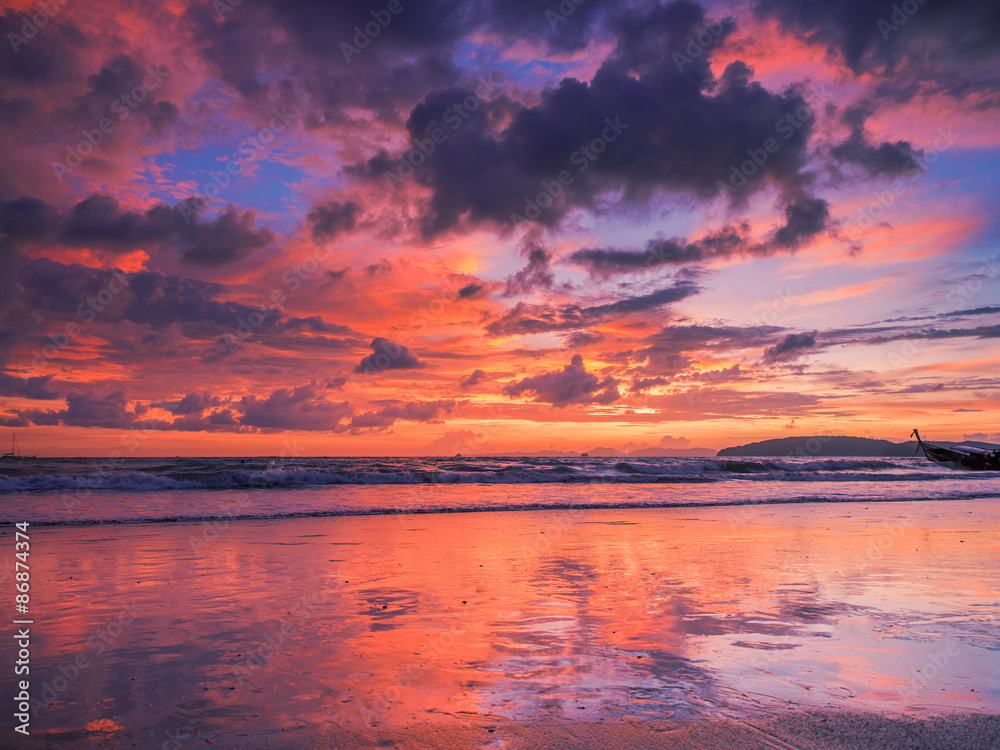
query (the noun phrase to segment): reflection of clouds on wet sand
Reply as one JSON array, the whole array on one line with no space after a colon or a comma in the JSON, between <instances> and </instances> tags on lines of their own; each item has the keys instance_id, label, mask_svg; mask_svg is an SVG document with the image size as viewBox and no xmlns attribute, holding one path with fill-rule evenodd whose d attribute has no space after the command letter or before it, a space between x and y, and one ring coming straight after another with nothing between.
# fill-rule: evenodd
<instances>
[{"instance_id":1,"label":"reflection of clouds on wet sand","mask_svg":"<svg viewBox=\"0 0 1000 750\"><path fill-rule=\"evenodd\" d=\"M112 721L137 741L162 745L170 733L187 739L325 726L404 726L422 722L568 719L742 717L784 709L844 708L889 711L1000 710L997 626L991 615L1000 597L1000 524L985 503L938 503L925 523L912 524L891 552L875 560L857 558L873 526L910 504L873 504L870 508L802 505L754 509L731 525L725 508L585 511L556 526L552 512L487 513L234 522L215 543L194 553L185 542L191 531L185 524L92 528L40 529L35 562L39 578L53 583L38 593L38 611L59 611L35 657L40 676L45 676L124 599L141 595L146 607L117 645L36 722L57 737L69 732L106 732Z\"/></svg>"}]
</instances>

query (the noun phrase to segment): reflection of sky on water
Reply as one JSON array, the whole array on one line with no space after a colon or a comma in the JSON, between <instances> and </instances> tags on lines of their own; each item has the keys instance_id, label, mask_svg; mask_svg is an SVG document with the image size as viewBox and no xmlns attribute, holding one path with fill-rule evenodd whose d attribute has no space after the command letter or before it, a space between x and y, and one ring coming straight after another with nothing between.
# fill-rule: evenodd
<instances>
[{"instance_id":1,"label":"reflection of sky on water","mask_svg":"<svg viewBox=\"0 0 1000 750\"><path fill-rule=\"evenodd\" d=\"M920 713L962 709L1000 711L1000 638L993 614L1000 598L1000 526L967 502L858 506L804 505L791 509L752 509L731 524L726 509L537 513L312 519L230 523L208 545L191 545L199 524L38 530L32 539L37 611L48 615L37 631L33 661L37 692L80 652L94 659L34 721L38 731L82 738L120 725L133 741L163 743L169 731L231 735L338 723L400 725L455 716L477 722L541 719L728 716L800 708L838 708ZM140 616L99 656L86 645L133 598ZM868 541L887 535L894 541L877 555L868 553Z\"/></svg>"}]
</instances>

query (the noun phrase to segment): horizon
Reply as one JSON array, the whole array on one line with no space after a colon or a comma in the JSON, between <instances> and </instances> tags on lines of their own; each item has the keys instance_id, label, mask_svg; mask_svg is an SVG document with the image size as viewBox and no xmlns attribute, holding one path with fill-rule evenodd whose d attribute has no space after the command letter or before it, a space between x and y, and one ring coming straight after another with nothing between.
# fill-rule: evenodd
<instances>
[{"instance_id":1,"label":"horizon","mask_svg":"<svg viewBox=\"0 0 1000 750\"><path fill-rule=\"evenodd\" d=\"M588 448L562 448L516 449L495 451L442 453L350 454L310 453L297 441L302 435L294 435L291 439L282 435L281 451L272 453L216 454L207 453L191 454L147 453L139 451L119 456L99 454L53 454L41 455L33 448L23 448L20 452L31 454L36 458L90 459L103 458L109 461L117 461L123 458L208 458L231 459L282 458L292 459L301 458L453 458L459 455L463 458L518 457L530 457L534 453L553 452L582 454L600 450L618 450L622 457L636 457L635 452L659 448L653 445L625 446L594 445ZM918 442L911 438L901 441L854 435L787 435L776 438L764 438L743 443L731 443L717 447L705 446L665 449L676 454L658 456L668 458L687 458L714 457L719 451L775 440L794 440L803 441L841 438L883 441L898 445ZM983 443L993 445L999 444L980 440L941 438L936 437L926 442L955 443ZM704 453L689 453L692 451L707 451ZM592 458L615 456L589 456ZM792 457L809 457L797 454Z\"/></svg>"},{"instance_id":2,"label":"horizon","mask_svg":"<svg viewBox=\"0 0 1000 750\"><path fill-rule=\"evenodd\" d=\"M487 4L427 25L421 9L401 4L375 36L352 39L371 19L363 8L323 7L316 16L284 3L138 6L107 0L101 13L64 5L29 37L22 34L30 2L17 0L3 12L7 139L0 158L0 426L23 433L33 452L195 456L270 451L292 436L316 454L409 455L585 449L580 434L598 446L725 447L804 431L897 439L919 424L928 436L1000 442L995 422L1000 304L1000 222L992 198L1000 187L1000 141L987 9L920 6L903 25L888 24L876 6L860 8L857 18L800 15L787 3L650 2L623 9L593 1L565 15ZM950 35L955 27L972 34L976 55Z\"/></svg>"}]
</instances>

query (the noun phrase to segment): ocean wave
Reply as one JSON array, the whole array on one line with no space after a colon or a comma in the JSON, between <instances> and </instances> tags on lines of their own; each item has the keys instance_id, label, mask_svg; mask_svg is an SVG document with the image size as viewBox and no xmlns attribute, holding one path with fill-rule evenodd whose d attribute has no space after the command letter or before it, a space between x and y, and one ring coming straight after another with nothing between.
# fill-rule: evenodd
<instances>
[{"instance_id":1,"label":"ocean wave","mask_svg":"<svg viewBox=\"0 0 1000 750\"><path fill-rule=\"evenodd\" d=\"M201 490L288 488L333 485L506 484L595 483L685 483L734 481L757 482L833 482L996 479L1000 472L955 472L920 460L864 458L630 458L626 460L619 458L475 458L458 460L423 458L376 459L207 459L127 459L109 466L93 459L42 459L12 468L0 468L0 493L117 491L150 492Z\"/></svg>"}]
</instances>

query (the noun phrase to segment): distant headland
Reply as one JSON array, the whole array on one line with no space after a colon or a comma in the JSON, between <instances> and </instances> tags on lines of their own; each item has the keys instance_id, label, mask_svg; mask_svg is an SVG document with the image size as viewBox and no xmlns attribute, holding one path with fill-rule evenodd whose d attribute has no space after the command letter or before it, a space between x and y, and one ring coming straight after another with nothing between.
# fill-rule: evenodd
<instances>
[{"instance_id":1,"label":"distant headland","mask_svg":"<svg viewBox=\"0 0 1000 750\"><path fill-rule=\"evenodd\" d=\"M657 457L746 457L754 456L773 457L801 456L806 457L911 457L919 455L916 441L895 443L888 440L849 436L798 436L764 440L725 448L718 450L701 447L669 448L647 446L630 451L607 447L597 447L582 451L550 449L546 450L477 454L504 457L602 458ZM935 444L946 446L960 444L992 449L998 446L988 443L973 441L957 441L935 440Z\"/></svg>"},{"instance_id":2,"label":"distant headland","mask_svg":"<svg viewBox=\"0 0 1000 750\"><path fill-rule=\"evenodd\" d=\"M734 456L744 457L751 456L801 456L834 457L839 456L862 457L905 457L917 455L917 441L896 443L886 440L846 436L802 436L773 439L724 448L716 454L721 457ZM961 441L961 444L987 448L996 447L991 444L974 441ZM953 441L934 440L936 444L946 446L960 444Z\"/></svg>"}]
</instances>

